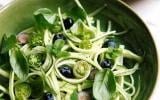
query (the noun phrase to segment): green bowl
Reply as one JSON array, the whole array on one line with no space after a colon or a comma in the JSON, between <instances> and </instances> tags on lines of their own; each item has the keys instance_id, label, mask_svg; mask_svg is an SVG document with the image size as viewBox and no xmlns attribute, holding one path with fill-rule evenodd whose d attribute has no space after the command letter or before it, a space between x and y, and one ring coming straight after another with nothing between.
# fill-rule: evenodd
<instances>
[{"instance_id":1,"label":"green bowl","mask_svg":"<svg viewBox=\"0 0 160 100\"><path fill-rule=\"evenodd\" d=\"M136 82L135 86L136 86L140 83L141 85L140 92L136 100L146 100L150 98L153 92L157 80L158 72L158 60L157 53L154 42L152 38L150 33L145 25L142 21L127 5L120 1L116 0L80 0L80 1L84 7L87 11L87 12L91 12L98 8L106 3L107 7L97 16L95 16L104 22L105 24L110 19L113 23L114 27L112 27L118 31L120 31L125 29L129 29L129 32L123 36L122 37L123 42L128 45L128 49L129 48L136 53L142 56L143 56L144 60L142 64L140 65L140 69L134 77L136 78ZM75 6L74 0L17 0L2 8L0 11L0 41L4 33L8 34L16 34L25 29L34 25L35 21L33 17L33 12L38 9L46 7L51 9L55 12L57 12L57 8L61 6L63 13L67 10L69 10ZM140 81L139 78L139 74L140 76Z\"/></svg>"}]
</instances>

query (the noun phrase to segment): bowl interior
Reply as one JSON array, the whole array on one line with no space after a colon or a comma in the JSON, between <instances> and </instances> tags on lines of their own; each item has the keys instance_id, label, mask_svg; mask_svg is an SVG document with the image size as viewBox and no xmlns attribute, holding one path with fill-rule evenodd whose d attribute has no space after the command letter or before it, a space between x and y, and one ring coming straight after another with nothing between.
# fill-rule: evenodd
<instances>
[{"instance_id":1,"label":"bowl interior","mask_svg":"<svg viewBox=\"0 0 160 100\"><path fill-rule=\"evenodd\" d=\"M117 0L100 0L102 1L96 0L79 0L87 11L89 13L102 6L106 3L107 7L99 14L96 17L100 19L102 23L104 23L102 27L105 28L108 20L111 20L113 25L113 29L115 29L118 31L122 31L126 28L129 32L121 37L121 40L129 47L126 47L130 49L139 55L143 56L144 60L142 64L141 63L140 68L136 73L134 77L136 78L136 82L135 87L139 84L141 84L140 92L136 100L146 100L151 94L154 88L155 82L156 82L157 72L157 58L155 46L150 34L143 22L138 18L136 14L132 12L129 8L119 1ZM62 8L62 12L69 10L75 6L74 0L17 0L1 10L0 13L0 41L4 33L5 34L16 34L21 31L25 29L34 25L35 21L33 17L33 12L38 9L46 7L51 9L55 12L57 12L57 8L60 7Z\"/></svg>"}]
</instances>

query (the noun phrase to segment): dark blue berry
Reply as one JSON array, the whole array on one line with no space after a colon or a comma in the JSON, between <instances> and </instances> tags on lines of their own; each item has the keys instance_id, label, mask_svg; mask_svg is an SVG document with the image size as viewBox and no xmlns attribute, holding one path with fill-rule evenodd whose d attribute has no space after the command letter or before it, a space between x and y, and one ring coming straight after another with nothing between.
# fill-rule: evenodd
<instances>
[{"instance_id":1,"label":"dark blue berry","mask_svg":"<svg viewBox=\"0 0 160 100\"><path fill-rule=\"evenodd\" d=\"M62 34L56 34L53 38L53 44L57 39L61 39L66 40L65 36Z\"/></svg>"},{"instance_id":2,"label":"dark blue berry","mask_svg":"<svg viewBox=\"0 0 160 100\"><path fill-rule=\"evenodd\" d=\"M63 20L63 21L65 28L65 29L69 29L74 23L73 19L69 17Z\"/></svg>"},{"instance_id":3,"label":"dark blue berry","mask_svg":"<svg viewBox=\"0 0 160 100\"><path fill-rule=\"evenodd\" d=\"M45 93L44 96L44 100L54 100L54 98L52 94L48 92L49 93Z\"/></svg>"},{"instance_id":4,"label":"dark blue berry","mask_svg":"<svg viewBox=\"0 0 160 100\"><path fill-rule=\"evenodd\" d=\"M64 76L68 78L73 78L73 71L71 67L67 65L62 65L59 69L60 73Z\"/></svg>"},{"instance_id":5,"label":"dark blue berry","mask_svg":"<svg viewBox=\"0 0 160 100\"><path fill-rule=\"evenodd\" d=\"M100 64L102 68L111 68L112 64L112 61L108 59L104 59Z\"/></svg>"},{"instance_id":6,"label":"dark blue berry","mask_svg":"<svg viewBox=\"0 0 160 100\"><path fill-rule=\"evenodd\" d=\"M108 47L117 48L117 44L116 41L112 40L110 40L106 41L103 45L103 47Z\"/></svg>"}]
</instances>

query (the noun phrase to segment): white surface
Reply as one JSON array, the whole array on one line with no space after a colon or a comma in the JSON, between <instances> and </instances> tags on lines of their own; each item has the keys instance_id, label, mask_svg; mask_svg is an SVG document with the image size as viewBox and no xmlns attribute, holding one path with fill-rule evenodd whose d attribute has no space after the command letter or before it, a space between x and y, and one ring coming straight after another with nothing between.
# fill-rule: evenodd
<instances>
[{"instance_id":1,"label":"white surface","mask_svg":"<svg viewBox=\"0 0 160 100\"><path fill-rule=\"evenodd\" d=\"M133 2L130 3L128 2L136 13L140 16L147 25L151 32L153 37L154 38L156 42L156 46L159 48L160 48L160 19L159 21L160 17L160 0L129 0ZM152 100L158 100L158 97L160 97L159 93L160 91L160 74L158 77L158 84L156 88L155 89L153 94L154 94L151 99ZM0 0L0 5L5 5L11 1L13 0ZM160 49L157 49L159 50L160 50ZM159 56L160 58L160 55Z\"/></svg>"}]
</instances>

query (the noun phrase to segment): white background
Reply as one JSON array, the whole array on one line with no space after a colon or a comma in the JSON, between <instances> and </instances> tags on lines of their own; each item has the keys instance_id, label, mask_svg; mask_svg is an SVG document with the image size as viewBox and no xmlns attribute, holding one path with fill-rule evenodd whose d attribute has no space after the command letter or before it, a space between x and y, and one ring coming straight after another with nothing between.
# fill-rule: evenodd
<instances>
[{"instance_id":1,"label":"white background","mask_svg":"<svg viewBox=\"0 0 160 100\"><path fill-rule=\"evenodd\" d=\"M147 25L151 32L153 37L156 42L155 42L157 47L160 53L160 0L123 0L126 1L133 9L142 19ZM160 99L158 99L160 96L158 92L160 92L160 74L158 77L158 84L156 88L154 89L156 89L153 94L154 94L151 99L152 100L160 100ZM5 5L11 1L14 1L12 0L0 0L0 6ZM160 55L159 56L160 58Z\"/></svg>"}]
</instances>

